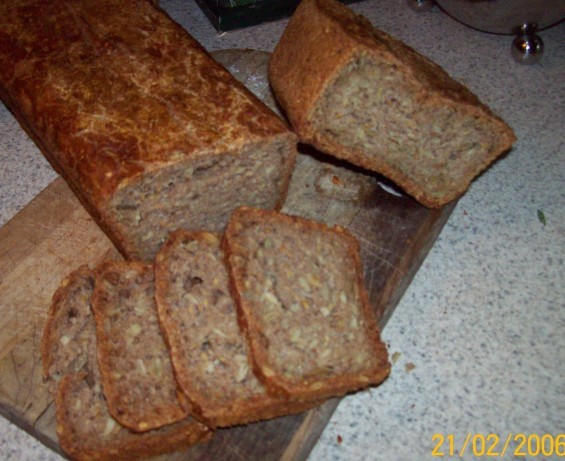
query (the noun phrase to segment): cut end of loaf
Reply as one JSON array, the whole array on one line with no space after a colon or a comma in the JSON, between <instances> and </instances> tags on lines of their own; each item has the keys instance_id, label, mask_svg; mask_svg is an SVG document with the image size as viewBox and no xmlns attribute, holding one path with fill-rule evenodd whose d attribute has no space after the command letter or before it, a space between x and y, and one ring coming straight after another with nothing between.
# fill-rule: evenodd
<instances>
[{"instance_id":1,"label":"cut end of loaf","mask_svg":"<svg viewBox=\"0 0 565 461\"><path fill-rule=\"evenodd\" d=\"M433 207L440 206L454 199L465 191L474 177L504 151L510 148L514 137L506 125L494 116L485 116L486 112L479 108L430 95L425 89L414 91L415 83L411 74L404 71L401 65L388 61L380 61L361 54L344 67L324 92L313 113L312 122L320 142L338 156L389 177L424 204Z\"/></svg>"},{"instance_id":2,"label":"cut end of loaf","mask_svg":"<svg viewBox=\"0 0 565 461\"><path fill-rule=\"evenodd\" d=\"M284 199L294 162L295 150L295 137L285 134L272 139L248 144L238 152L228 152L191 157L184 161L146 174L122 187L115 195L109 207L109 222L115 222L119 235L129 236L120 245L128 257L148 261L152 259L172 228L171 223L177 228L222 232L232 211L242 205L271 209L280 207Z\"/></svg>"}]
</instances>

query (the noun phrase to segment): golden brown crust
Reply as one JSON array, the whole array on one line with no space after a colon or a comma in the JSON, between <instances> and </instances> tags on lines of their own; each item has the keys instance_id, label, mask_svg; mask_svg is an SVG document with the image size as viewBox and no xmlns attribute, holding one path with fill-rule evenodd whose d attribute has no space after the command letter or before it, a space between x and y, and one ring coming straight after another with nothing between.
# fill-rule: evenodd
<instances>
[{"instance_id":1,"label":"golden brown crust","mask_svg":"<svg viewBox=\"0 0 565 461\"><path fill-rule=\"evenodd\" d=\"M2 16L10 19L2 30L12 47L2 54L2 83L28 120L49 124L42 136L50 146L55 160L79 184L91 203L104 203L117 187L141 173L198 153L230 149L250 139L285 132L284 124L211 58L202 47L179 26L145 1L120 2L107 0L99 2L75 2L73 6L51 2L26 2L26 8L14 1L2 7ZM23 21L28 15L36 27L24 26ZM10 51L20 58L12 62L8 57ZM204 101L198 91L206 91L209 97ZM170 111L178 120L171 124ZM24 44L32 50L23 50ZM173 93L175 98L166 100Z\"/></svg>"},{"instance_id":2,"label":"golden brown crust","mask_svg":"<svg viewBox=\"0 0 565 461\"><path fill-rule=\"evenodd\" d=\"M142 175L199 156L207 156L226 151L237 153L245 144L280 135L293 143L294 137L282 121L208 55L202 46L160 9L143 0L123 2L116 0L83 0L75 2L18 0L0 4L0 95L58 172L63 175L73 190L122 251L132 253L131 243L127 236L117 230L110 216L109 203L115 192Z\"/></svg>"},{"instance_id":3,"label":"golden brown crust","mask_svg":"<svg viewBox=\"0 0 565 461\"><path fill-rule=\"evenodd\" d=\"M230 273L230 280L237 307L240 326L245 333L250 346L255 372L273 395L284 396L290 399L305 401L315 399L321 399L340 395L382 382L388 375L390 371L386 348L381 340L374 313L370 306L364 281L357 240L339 225L331 228L323 223L272 211L241 207L234 211L224 235L223 243ZM266 345L270 340L264 337L260 327L261 322L252 302L244 295L246 291L247 269L246 262L253 258L246 247L241 243L240 236L247 226L267 222L275 223L279 226L295 226L301 229L303 233L317 232L326 233L334 233L348 245L348 263L353 263L356 280L352 282L357 286L360 304L360 316L364 325L362 333L373 352L372 363L361 373L337 373L322 380L305 378L300 382L294 378L290 379L273 372Z\"/></svg>"},{"instance_id":4,"label":"golden brown crust","mask_svg":"<svg viewBox=\"0 0 565 461\"><path fill-rule=\"evenodd\" d=\"M101 393L95 389L95 385L89 384L86 372L66 375L59 385L56 400L57 433L61 447L74 461L112 461L117 460L130 461L187 448L197 443L205 442L211 438L213 431L189 417L186 419L159 429L140 434L131 432L117 424L113 424L104 399ZM72 411L82 397L80 412Z\"/></svg>"},{"instance_id":5,"label":"golden brown crust","mask_svg":"<svg viewBox=\"0 0 565 461\"><path fill-rule=\"evenodd\" d=\"M464 192L475 175L484 169L498 156L509 149L515 140L512 130L471 92L465 87L450 77L443 69L400 41L374 28L369 21L335 0L303 0L295 12L274 51L269 64L269 77L277 99L283 108L300 140L313 145L323 151L384 175L396 182L426 206L437 208ZM478 118L488 119L499 135L499 139L488 156L475 170L467 183L462 183L457 191L441 199L433 197L411 178L381 159L366 156L361 152L346 148L323 134L318 132L313 125L314 110L324 91L334 80L340 71L361 56L389 63L401 69L412 89L430 104L453 106Z\"/></svg>"}]
</instances>

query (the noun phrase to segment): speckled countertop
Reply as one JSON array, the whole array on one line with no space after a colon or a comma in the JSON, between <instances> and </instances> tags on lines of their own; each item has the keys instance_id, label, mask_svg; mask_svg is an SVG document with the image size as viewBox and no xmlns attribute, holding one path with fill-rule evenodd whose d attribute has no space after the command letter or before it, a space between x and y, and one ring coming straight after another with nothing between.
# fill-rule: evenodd
<instances>
[{"instance_id":1,"label":"speckled countertop","mask_svg":"<svg viewBox=\"0 0 565 461\"><path fill-rule=\"evenodd\" d=\"M513 150L481 176L461 200L382 334L395 360L391 376L381 387L344 398L312 453L310 460L370 460L379 461L441 459L432 457L433 434L453 434L457 452L467 434L550 434L565 433L565 71L565 23L541 33L547 48L541 63L525 67L512 62L509 52L511 37L485 34L467 28L436 9L419 15L408 8L403 0L368 0L352 5L353 9L369 18L373 24L403 40L438 63L466 85L514 128L518 139ZM0 103L0 225L5 223L56 177L54 172ZM192 0L161 1L162 6L208 49L249 48L272 50L286 25L286 20L218 35ZM56 460L60 457L0 417L0 460ZM446 441L442 447L446 454L450 451ZM481 459L467 454L461 459ZM551 459L543 456L529 459Z\"/></svg>"}]
</instances>

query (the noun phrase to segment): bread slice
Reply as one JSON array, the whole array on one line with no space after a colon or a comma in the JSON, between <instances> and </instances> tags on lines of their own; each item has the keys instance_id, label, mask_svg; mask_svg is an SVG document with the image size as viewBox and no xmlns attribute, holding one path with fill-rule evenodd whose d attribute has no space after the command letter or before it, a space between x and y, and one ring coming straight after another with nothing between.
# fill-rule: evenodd
<instances>
[{"instance_id":1,"label":"bread slice","mask_svg":"<svg viewBox=\"0 0 565 461\"><path fill-rule=\"evenodd\" d=\"M170 348L173 365L178 382L190 400L195 413L207 424L213 427L223 427L237 425L303 411L314 406L309 403L289 402L284 398L271 397L254 374L250 366L247 342L238 325L236 310L230 291L227 271L218 235L206 232L191 232L180 230L172 234L158 252L155 263L156 295L159 317Z\"/></svg>"},{"instance_id":2,"label":"bread slice","mask_svg":"<svg viewBox=\"0 0 565 461\"><path fill-rule=\"evenodd\" d=\"M110 412L121 424L135 431L145 431L175 422L187 416L189 409L175 379L167 346L161 332L154 299L154 275L152 266L136 262L106 262L97 275L92 303L95 316L98 347L98 359L103 387Z\"/></svg>"},{"instance_id":3,"label":"bread slice","mask_svg":"<svg viewBox=\"0 0 565 461\"><path fill-rule=\"evenodd\" d=\"M346 6L335 0L303 0L297 8L270 59L269 78L277 98L302 142L310 143L322 151L387 176L427 207L439 207L463 194L474 178L514 143L515 137L511 129L464 86L453 79L440 67L400 41L373 27L368 20L355 14Z\"/></svg>"},{"instance_id":4,"label":"bread slice","mask_svg":"<svg viewBox=\"0 0 565 461\"><path fill-rule=\"evenodd\" d=\"M380 340L374 314L370 307L364 283L358 245L355 239L340 227L329 228L324 224L274 212L243 207L233 212L224 237L224 245L241 323L249 341L256 373L272 392L281 393L300 400L317 399L336 396L382 382L390 371L385 345Z\"/></svg>"},{"instance_id":5,"label":"bread slice","mask_svg":"<svg viewBox=\"0 0 565 461\"><path fill-rule=\"evenodd\" d=\"M56 401L57 431L60 445L73 460L88 461L122 461L139 459L183 449L195 444L209 440L212 435L210 429L195 420L190 416L176 423L153 430L141 433L132 432L119 424L110 414L99 382L93 381L87 372L67 374L59 384Z\"/></svg>"},{"instance_id":6,"label":"bread slice","mask_svg":"<svg viewBox=\"0 0 565 461\"><path fill-rule=\"evenodd\" d=\"M51 304L48 312L48 316L41 343L41 351L44 381L48 383L50 391L54 394L58 384L64 375L80 371L87 363L89 351L93 351L95 340L95 326L91 306L91 298L94 287L94 273L87 265L83 265L64 278L53 296Z\"/></svg>"}]
</instances>

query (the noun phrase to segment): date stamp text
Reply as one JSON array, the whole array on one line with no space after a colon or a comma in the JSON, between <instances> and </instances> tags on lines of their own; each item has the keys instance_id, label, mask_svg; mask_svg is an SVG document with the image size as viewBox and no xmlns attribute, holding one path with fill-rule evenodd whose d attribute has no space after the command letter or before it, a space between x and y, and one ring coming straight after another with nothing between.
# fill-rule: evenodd
<instances>
[{"instance_id":1,"label":"date stamp text","mask_svg":"<svg viewBox=\"0 0 565 461\"><path fill-rule=\"evenodd\" d=\"M466 453L468 456L503 459L507 456L519 457L556 456L565 458L565 433L557 434L538 434L510 433L505 436L496 434L467 433L464 437L457 437L453 434L445 434L437 433L432 436L433 447L431 454L435 457L463 457Z\"/></svg>"}]
</instances>

